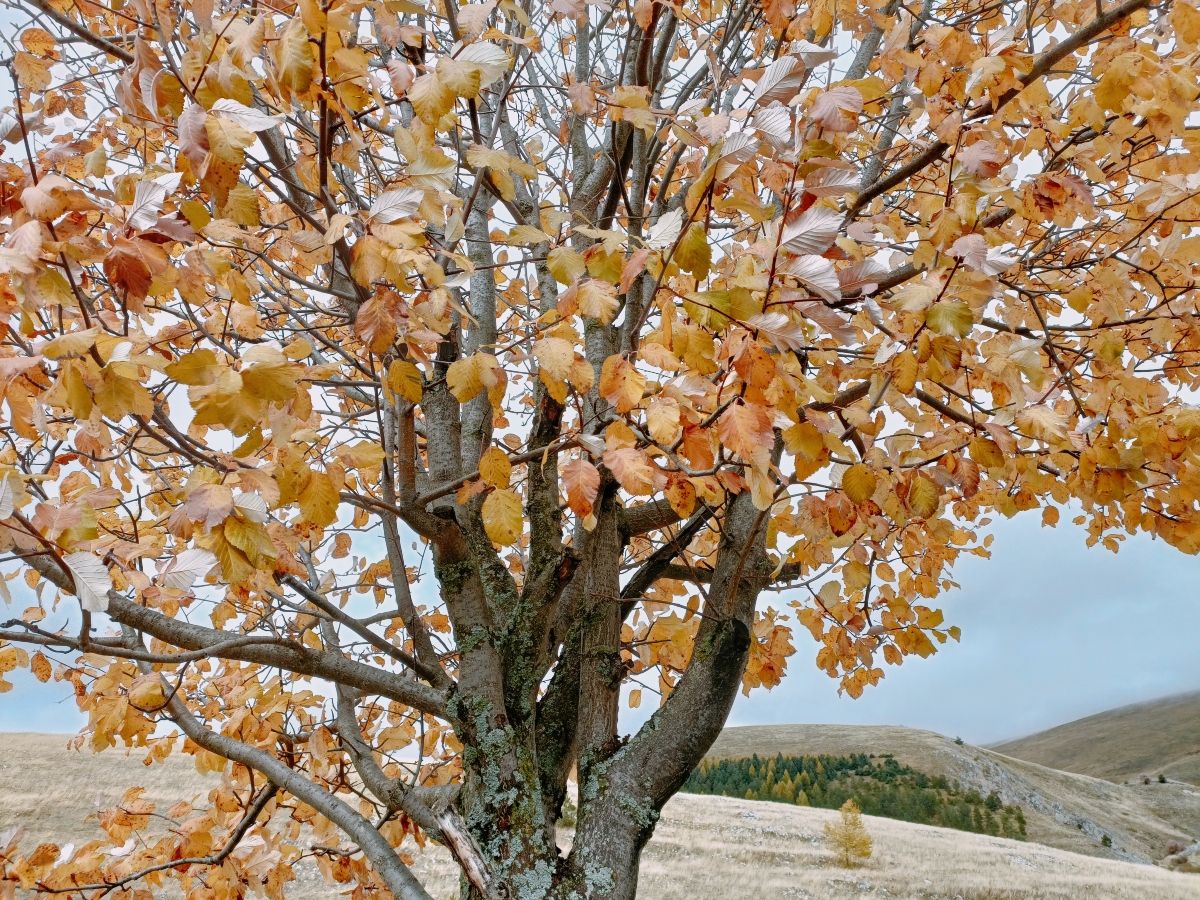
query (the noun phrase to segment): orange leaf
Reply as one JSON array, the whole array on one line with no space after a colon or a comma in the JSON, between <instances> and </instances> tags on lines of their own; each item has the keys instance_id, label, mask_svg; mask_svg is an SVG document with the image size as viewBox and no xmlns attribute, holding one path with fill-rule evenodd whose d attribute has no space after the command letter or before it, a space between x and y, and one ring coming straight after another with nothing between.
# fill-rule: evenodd
<instances>
[{"instance_id":1,"label":"orange leaf","mask_svg":"<svg viewBox=\"0 0 1200 900\"><path fill-rule=\"evenodd\" d=\"M562 472L562 481L567 494L568 507L579 516L586 516L592 512L594 502L596 498L600 481L599 470L585 458L578 458L567 463Z\"/></svg>"}]
</instances>

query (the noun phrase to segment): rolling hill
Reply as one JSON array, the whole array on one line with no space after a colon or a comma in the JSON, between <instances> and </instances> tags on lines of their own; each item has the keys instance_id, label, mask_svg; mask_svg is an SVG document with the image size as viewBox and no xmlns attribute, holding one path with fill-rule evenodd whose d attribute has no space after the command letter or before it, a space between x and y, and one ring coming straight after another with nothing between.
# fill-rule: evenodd
<instances>
[{"instance_id":1,"label":"rolling hill","mask_svg":"<svg viewBox=\"0 0 1200 900\"><path fill-rule=\"evenodd\" d=\"M1042 732L992 746L995 752L1056 769L1116 781L1134 780L1144 775L1154 778L1160 773L1171 779L1200 785L1200 690L1122 707L1064 724Z\"/></svg>"},{"instance_id":2,"label":"rolling hill","mask_svg":"<svg viewBox=\"0 0 1200 900\"><path fill-rule=\"evenodd\" d=\"M832 864L832 854L824 847L823 824L838 818L833 811L719 797L679 795L669 802L644 853L639 898L646 900L754 900L771 896L801 900L857 900L874 896L905 900L1078 900L1200 900L1200 876L1166 871L1162 868L1077 854L1036 844L864 816L876 848L863 867L846 870ZM100 756L66 750L66 736L0 734L0 835L14 823L25 826L27 847L45 841L82 843L98 835L94 812L116 802L130 784L145 785L148 798L161 805L204 794L216 784L216 776L198 776L186 757L173 756L164 763L144 768L139 753L128 757L115 750ZM414 856L414 870L437 900L456 898L456 877L447 853L432 845L422 852L406 847ZM861 733L857 738L902 745L907 757L932 761L942 748L924 733L898 729L873 737ZM325 884L311 861L296 863L297 881L288 887L288 900L322 900L338 889ZM807 752L840 752L839 742L854 736L816 727L816 731L778 735L783 740L803 741ZM761 729L732 729L723 740L727 749L753 745L774 756ZM969 757L975 748L955 748Z\"/></svg>"},{"instance_id":3,"label":"rolling hill","mask_svg":"<svg viewBox=\"0 0 1200 900\"><path fill-rule=\"evenodd\" d=\"M1005 804L1018 804L1026 811L1028 840L1078 853L1133 862L1155 862L1164 859L1172 842L1191 848L1190 854L1200 853L1200 791L1182 783L1117 784L1098 778L1064 772L967 744L961 744L935 733L901 727L813 725L727 727L710 751L709 758L771 757L778 753L795 756L805 755L892 754L900 763L930 775L940 775L986 795L995 790ZM1102 844L1106 835L1112 840L1111 848Z\"/></svg>"}]
</instances>

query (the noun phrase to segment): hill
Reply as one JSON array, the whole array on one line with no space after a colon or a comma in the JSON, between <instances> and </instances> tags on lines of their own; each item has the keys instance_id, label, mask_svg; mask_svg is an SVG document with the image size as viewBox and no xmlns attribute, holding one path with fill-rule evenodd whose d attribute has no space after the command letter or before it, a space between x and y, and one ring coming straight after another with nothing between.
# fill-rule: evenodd
<instances>
[{"instance_id":1,"label":"hill","mask_svg":"<svg viewBox=\"0 0 1200 900\"><path fill-rule=\"evenodd\" d=\"M942 776L985 795L995 791L1004 803L1021 805L1026 815L1028 840L1083 854L1135 862L1154 862L1164 859L1172 842L1193 848L1200 836L1200 791L1181 783L1117 784L1097 778L1063 772L966 744L927 731L891 726L782 725L726 728L709 753L711 759L747 757L757 753L760 757L818 755L846 756L855 753L893 755L899 763L932 776ZM1113 846L1103 846L1106 834Z\"/></svg>"},{"instance_id":2,"label":"hill","mask_svg":"<svg viewBox=\"0 0 1200 900\"><path fill-rule=\"evenodd\" d=\"M1160 773L1171 779L1200 785L1200 691L1125 706L1067 723L1042 732L992 746L996 752L1060 770L1117 781L1132 780L1144 775L1154 778Z\"/></svg>"},{"instance_id":3,"label":"hill","mask_svg":"<svg viewBox=\"0 0 1200 900\"><path fill-rule=\"evenodd\" d=\"M668 804L644 855L639 897L645 900L757 900L765 896L812 900L851 900L874 896L903 900L960 898L964 900L1108 900L1200 900L1200 877L1165 871L1161 868L1091 857L1033 844L865 816L864 820L875 842L874 854L864 867L848 870L833 866L821 827L838 816L832 811L718 797L679 795ZM197 775L186 758L174 757L159 765L143 767L140 756L67 752L65 736L0 735L0 833L18 822L26 826L29 847L43 839L85 841L97 835L97 823L83 820L98 807L116 800L131 783L147 785L147 797L161 804L206 793L217 781ZM417 871L438 900L456 897L455 878L447 854L436 848L421 853L410 847ZM324 900L332 890L308 861L296 865L298 882L288 887L288 900Z\"/></svg>"}]
</instances>

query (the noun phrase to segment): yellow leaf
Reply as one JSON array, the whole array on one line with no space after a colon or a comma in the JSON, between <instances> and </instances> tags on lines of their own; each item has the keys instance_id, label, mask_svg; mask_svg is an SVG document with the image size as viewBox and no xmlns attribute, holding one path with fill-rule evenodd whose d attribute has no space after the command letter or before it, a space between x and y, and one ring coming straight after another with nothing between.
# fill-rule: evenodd
<instances>
[{"instance_id":1,"label":"yellow leaf","mask_svg":"<svg viewBox=\"0 0 1200 900\"><path fill-rule=\"evenodd\" d=\"M941 610L933 610L923 607L917 606L913 608L917 615L917 622L919 627L924 629L937 628L943 621L944 617Z\"/></svg>"},{"instance_id":2,"label":"yellow leaf","mask_svg":"<svg viewBox=\"0 0 1200 900\"><path fill-rule=\"evenodd\" d=\"M86 330L65 334L55 338L44 345L41 351L42 355L49 359L59 359L65 357L82 355L95 345L99 327L93 327Z\"/></svg>"},{"instance_id":3,"label":"yellow leaf","mask_svg":"<svg viewBox=\"0 0 1200 900\"><path fill-rule=\"evenodd\" d=\"M164 690L162 677L156 673L137 677L129 688L128 699L131 706L143 711L155 711L161 709L167 703L167 695Z\"/></svg>"},{"instance_id":4,"label":"yellow leaf","mask_svg":"<svg viewBox=\"0 0 1200 900\"><path fill-rule=\"evenodd\" d=\"M434 127L441 118L452 110L455 102L455 92L445 85L436 73L427 73L414 81L408 92L408 97L418 118Z\"/></svg>"},{"instance_id":5,"label":"yellow leaf","mask_svg":"<svg viewBox=\"0 0 1200 900\"><path fill-rule=\"evenodd\" d=\"M201 386L215 383L223 367L218 364L213 351L203 348L181 357L175 362L167 366L164 371L169 378L181 384Z\"/></svg>"},{"instance_id":6,"label":"yellow leaf","mask_svg":"<svg viewBox=\"0 0 1200 900\"><path fill-rule=\"evenodd\" d=\"M452 363L447 372L447 384L451 392L460 403L467 402L482 391L491 389L499 383L499 363L493 355L483 352L478 352L471 356Z\"/></svg>"},{"instance_id":7,"label":"yellow leaf","mask_svg":"<svg viewBox=\"0 0 1200 900\"><path fill-rule=\"evenodd\" d=\"M420 371L412 361L401 359L396 359L389 365L387 375L387 385L391 391L405 400L412 403L420 402L422 397L423 383Z\"/></svg>"},{"instance_id":8,"label":"yellow leaf","mask_svg":"<svg viewBox=\"0 0 1200 900\"><path fill-rule=\"evenodd\" d=\"M309 35L315 38L320 38L325 32L328 26L328 17L318 0L300 0L299 7L302 22Z\"/></svg>"},{"instance_id":9,"label":"yellow leaf","mask_svg":"<svg viewBox=\"0 0 1200 900\"><path fill-rule=\"evenodd\" d=\"M306 93L311 85L315 60L313 48L308 39L308 33L301 19L292 18L282 32L277 43L276 53L278 80L280 84L295 93Z\"/></svg>"},{"instance_id":10,"label":"yellow leaf","mask_svg":"<svg viewBox=\"0 0 1200 900\"><path fill-rule=\"evenodd\" d=\"M850 561L844 568L842 574L843 585L850 591L864 589L870 582L870 568L859 561Z\"/></svg>"},{"instance_id":11,"label":"yellow leaf","mask_svg":"<svg viewBox=\"0 0 1200 900\"><path fill-rule=\"evenodd\" d=\"M481 71L470 63L457 60L450 57L443 57L438 60L437 67L437 77L439 81L455 94L466 99L473 99L478 97L481 86Z\"/></svg>"},{"instance_id":12,"label":"yellow leaf","mask_svg":"<svg viewBox=\"0 0 1200 900\"><path fill-rule=\"evenodd\" d=\"M482 506L482 513L485 530L489 538L496 543L503 545L510 545L518 542L523 530L523 516L521 499L513 490L495 490L486 497Z\"/></svg>"},{"instance_id":13,"label":"yellow leaf","mask_svg":"<svg viewBox=\"0 0 1200 900\"><path fill-rule=\"evenodd\" d=\"M680 427L680 409L677 401L671 398L658 397L649 405L646 418L647 428L652 438L660 444L666 446L672 445L679 435Z\"/></svg>"},{"instance_id":14,"label":"yellow leaf","mask_svg":"<svg viewBox=\"0 0 1200 900\"><path fill-rule=\"evenodd\" d=\"M508 488L511 476L512 466L506 453L498 447L492 445L482 455L478 466L481 478L487 484L502 490Z\"/></svg>"},{"instance_id":15,"label":"yellow leaf","mask_svg":"<svg viewBox=\"0 0 1200 900\"><path fill-rule=\"evenodd\" d=\"M919 367L917 359L911 350L906 350L894 356L893 365L893 384L897 390L904 394L911 394L914 389Z\"/></svg>"},{"instance_id":16,"label":"yellow leaf","mask_svg":"<svg viewBox=\"0 0 1200 900\"><path fill-rule=\"evenodd\" d=\"M258 194L251 186L240 183L229 191L223 213L224 217L229 219L242 226L256 228L260 225L260 211Z\"/></svg>"},{"instance_id":17,"label":"yellow leaf","mask_svg":"<svg viewBox=\"0 0 1200 900\"><path fill-rule=\"evenodd\" d=\"M239 169L245 163L244 150L256 142L256 136L228 118L210 116L205 119L205 127L209 142L211 154Z\"/></svg>"},{"instance_id":18,"label":"yellow leaf","mask_svg":"<svg viewBox=\"0 0 1200 900\"><path fill-rule=\"evenodd\" d=\"M572 364L574 359L574 347L572 343L560 337L547 336L535 342L533 348L534 355L543 373L559 381L566 381L570 377Z\"/></svg>"},{"instance_id":19,"label":"yellow leaf","mask_svg":"<svg viewBox=\"0 0 1200 900\"><path fill-rule=\"evenodd\" d=\"M217 558L221 566L223 580L230 584L237 584L245 581L253 577L256 571L243 552L228 541L222 529L218 528L209 533L208 539L211 543L209 548Z\"/></svg>"},{"instance_id":20,"label":"yellow leaf","mask_svg":"<svg viewBox=\"0 0 1200 900\"><path fill-rule=\"evenodd\" d=\"M1005 462L1004 454L996 443L988 438L976 437L969 444L970 457L983 468L988 469L1004 466Z\"/></svg>"},{"instance_id":21,"label":"yellow leaf","mask_svg":"<svg viewBox=\"0 0 1200 900\"><path fill-rule=\"evenodd\" d=\"M683 519L690 517L694 510L697 497L697 491L690 479L683 477L672 477L665 492L666 497L674 512Z\"/></svg>"},{"instance_id":22,"label":"yellow leaf","mask_svg":"<svg viewBox=\"0 0 1200 900\"><path fill-rule=\"evenodd\" d=\"M322 472L312 472L311 477L299 497L300 509L305 518L318 526L326 527L336 522L338 506L340 500L338 491L329 475Z\"/></svg>"},{"instance_id":23,"label":"yellow leaf","mask_svg":"<svg viewBox=\"0 0 1200 900\"><path fill-rule=\"evenodd\" d=\"M188 221L194 230L200 231L209 225L213 219L206 206L198 201L188 199L179 204L179 210Z\"/></svg>"},{"instance_id":24,"label":"yellow leaf","mask_svg":"<svg viewBox=\"0 0 1200 900\"><path fill-rule=\"evenodd\" d=\"M1066 418L1049 406L1039 405L1023 408L1016 416L1016 423L1022 430L1031 435L1051 443L1055 442L1064 438L1066 434Z\"/></svg>"},{"instance_id":25,"label":"yellow leaf","mask_svg":"<svg viewBox=\"0 0 1200 900\"><path fill-rule=\"evenodd\" d=\"M860 504L871 498L875 491L877 483L876 475L864 464L859 463L852 466L844 473L842 481L842 488L853 503Z\"/></svg>"},{"instance_id":26,"label":"yellow leaf","mask_svg":"<svg viewBox=\"0 0 1200 900\"><path fill-rule=\"evenodd\" d=\"M966 337L971 331L973 324L973 315L969 306L961 300L947 300L943 299L934 304L926 313L926 323L931 330L939 334L956 336L960 338Z\"/></svg>"},{"instance_id":27,"label":"yellow leaf","mask_svg":"<svg viewBox=\"0 0 1200 900\"><path fill-rule=\"evenodd\" d=\"M28 28L22 32L20 40L25 49L38 56L47 57L52 56L55 52L56 40L51 34L40 28Z\"/></svg>"},{"instance_id":28,"label":"yellow leaf","mask_svg":"<svg viewBox=\"0 0 1200 900\"><path fill-rule=\"evenodd\" d=\"M930 518L936 513L939 503L938 489L932 480L923 476L917 476L913 480L909 490L908 504L915 516L922 518Z\"/></svg>"},{"instance_id":29,"label":"yellow leaf","mask_svg":"<svg viewBox=\"0 0 1200 900\"><path fill-rule=\"evenodd\" d=\"M701 222L694 222L689 227L676 249L673 260L680 268L692 274L698 281L702 281L708 277L712 257L712 253L707 234Z\"/></svg>"},{"instance_id":30,"label":"yellow leaf","mask_svg":"<svg viewBox=\"0 0 1200 900\"><path fill-rule=\"evenodd\" d=\"M802 422L783 430L783 436L787 450L798 458L802 458L807 462L812 463L817 461L825 448L821 432L809 422Z\"/></svg>"},{"instance_id":31,"label":"yellow leaf","mask_svg":"<svg viewBox=\"0 0 1200 900\"><path fill-rule=\"evenodd\" d=\"M145 386L133 379L118 376L110 371L105 373L101 386L95 393L95 402L110 419L117 421L129 415L136 415L148 418L154 414L154 402Z\"/></svg>"},{"instance_id":32,"label":"yellow leaf","mask_svg":"<svg viewBox=\"0 0 1200 900\"><path fill-rule=\"evenodd\" d=\"M269 364L264 363L251 366L242 370L243 389L255 398L272 403L283 404L293 399L296 394L296 369L289 365Z\"/></svg>"},{"instance_id":33,"label":"yellow leaf","mask_svg":"<svg viewBox=\"0 0 1200 900\"><path fill-rule=\"evenodd\" d=\"M577 292L577 300L580 312L586 317L597 320L603 324L607 324L612 321L617 311L618 305L615 285L594 278L590 278L578 285Z\"/></svg>"},{"instance_id":34,"label":"yellow leaf","mask_svg":"<svg viewBox=\"0 0 1200 900\"><path fill-rule=\"evenodd\" d=\"M646 379L630 362L619 355L614 355L607 358L603 364L599 386L600 394L615 407L618 414L622 414L636 408L640 403L645 387Z\"/></svg>"},{"instance_id":35,"label":"yellow leaf","mask_svg":"<svg viewBox=\"0 0 1200 900\"><path fill-rule=\"evenodd\" d=\"M252 565L259 569L273 569L277 555L277 551L264 526L238 516L231 516L225 520L223 527L224 535L229 542L243 552Z\"/></svg>"},{"instance_id":36,"label":"yellow leaf","mask_svg":"<svg viewBox=\"0 0 1200 900\"><path fill-rule=\"evenodd\" d=\"M17 74L22 88L37 92L43 91L51 85L52 81L49 61L43 60L29 53L19 51L12 57L12 65Z\"/></svg>"},{"instance_id":37,"label":"yellow leaf","mask_svg":"<svg viewBox=\"0 0 1200 900\"><path fill-rule=\"evenodd\" d=\"M518 225L511 229L505 242L510 245L535 244L548 241L551 239L549 234L539 228L528 225Z\"/></svg>"},{"instance_id":38,"label":"yellow leaf","mask_svg":"<svg viewBox=\"0 0 1200 900\"><path fill-rule=\"evenodd\" d=\"M583 275L586 270L586 263L582 255L567 246L559 246L550 251L547 257L547 268L558 282L567 286Z\"/></svg>"}]
</instances>

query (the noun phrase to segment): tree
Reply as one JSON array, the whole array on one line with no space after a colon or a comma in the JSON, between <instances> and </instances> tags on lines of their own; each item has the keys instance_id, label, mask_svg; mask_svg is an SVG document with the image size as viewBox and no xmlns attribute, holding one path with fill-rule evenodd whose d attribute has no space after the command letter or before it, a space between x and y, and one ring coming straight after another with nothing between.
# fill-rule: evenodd
<instances>
[{"instance_id":1,"label":"tree","mask_svg":"<svg viewBox=\"0 0 1200 900\"><path fill-rule=\"evenodd\" d=\"M869 858L872 851L873 842L862 821L860 809L853 799L848 799L840 809L841 821L832 823L826 822L823 827L826 841L836 855L840 865L850 867Z\"/></svg>"},{"instance_id":2,"label":"tree","mask_svg":"<svg viewBox=\"0 0 1200 900\"><path fill-rule=\"evenodd\" d=\"M1191 554L1198 548L1200 412L1185 404L1200 375L1194 280L1197 165L1193 130L1200 14L1190 0L876 3L540 0L176 0L18 0L7 67L15 90L0 169L1 560L27 608L0 626L0 666L72 684L92 748L142 747L150 761L181 751L226 776L206 808L126 856L6 850L4 877L30 889L100 893L217 872L224 891L260 881L274 900L285 895L297 821L314 827L326 871L372 896L427 897L403 859L410 841L427 836L451 849L470 897L630 898L657 815L719 734L737 692L779 683L798 621L818 642L817 664L855 697L893 666L960 635L935 606L961 553L988 555L990 517L1037 509L1048 526L1069 503L1092 542L1117 550L1124 532L1147 531ZM662 698L650 721L625 738L617 711L631 681ZM555 830L573 768L581 788L572 850L561 856ZM142 799L103 821L118 847L149 819ZM282 855L263 869L232 849L249 833ZM791 586L783 611L759 606L760 593Z\"/></svg>"}]
</instances>

